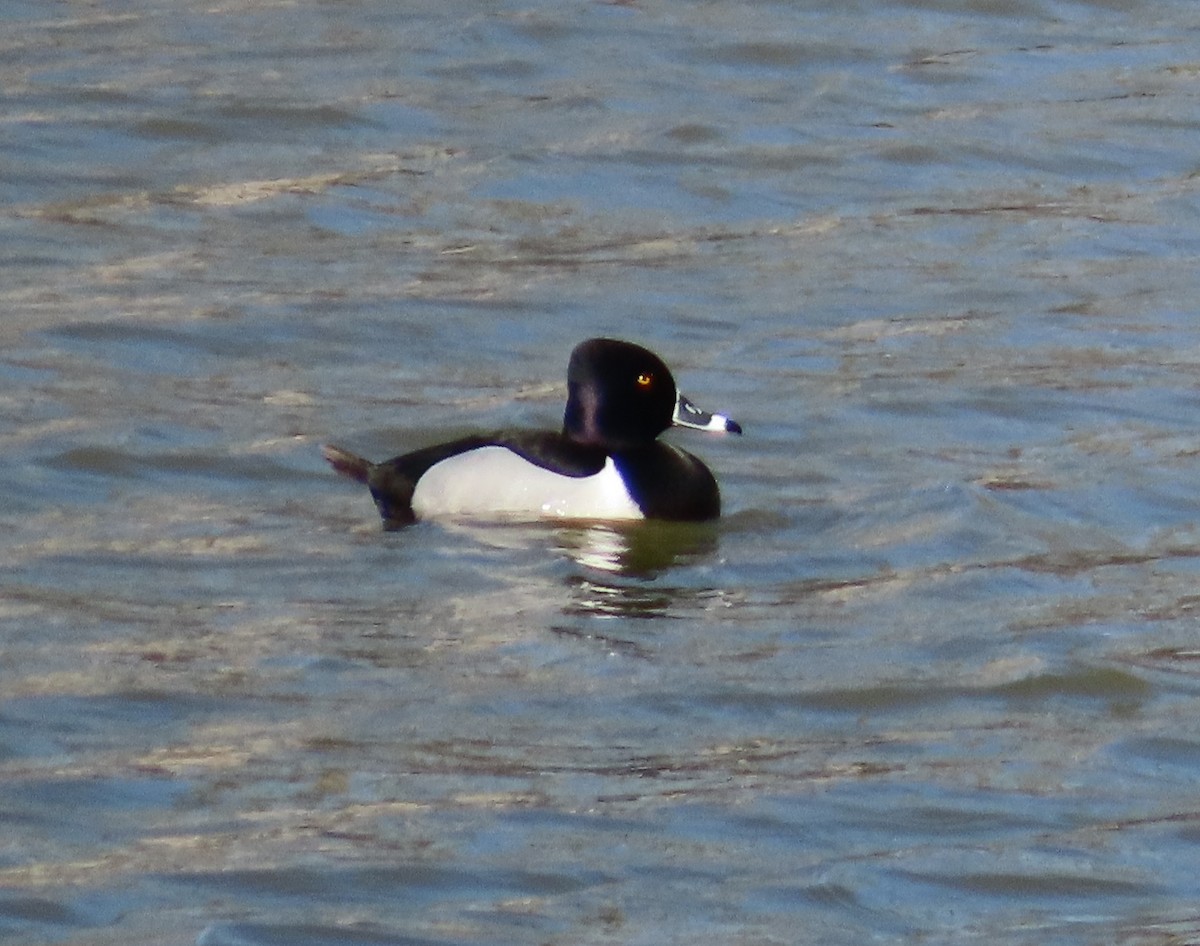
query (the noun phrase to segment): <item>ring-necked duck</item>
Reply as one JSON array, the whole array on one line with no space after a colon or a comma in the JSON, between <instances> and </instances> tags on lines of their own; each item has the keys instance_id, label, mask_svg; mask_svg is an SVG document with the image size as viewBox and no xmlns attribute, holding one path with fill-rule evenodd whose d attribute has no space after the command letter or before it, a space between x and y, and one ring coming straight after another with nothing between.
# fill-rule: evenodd
<instances>
[{"instance_id":1,"label":"ring-necked duck","mask_svg":"<svg viewBox=\"0 0 1200 946\"><path fill-rule=\"evenodd\" d=\"M568 397L562 431L501 432L472 436L431 446L376 464L332 445L323 448L324 456L337 472L368 485L386 527L402 526L419 519L442 517L707 520L720 514L719 489L711 472L697 457L655 439L672 424L708 431L742 433L738 423L722 415L701 411L679 392L666 363L649 350L628 342L601 338L582 342L572 352L568 368Z\"/></svg>"}]
</instances>

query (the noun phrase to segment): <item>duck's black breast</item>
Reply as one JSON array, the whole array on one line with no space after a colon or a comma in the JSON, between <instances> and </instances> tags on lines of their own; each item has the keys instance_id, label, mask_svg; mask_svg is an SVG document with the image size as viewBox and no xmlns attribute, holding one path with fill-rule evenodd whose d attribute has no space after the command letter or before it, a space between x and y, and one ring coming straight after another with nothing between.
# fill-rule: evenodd
<instances>
[{"instance_id":1,"label":"duck's black breast","mask_svg":"<svg viewBox=\"0 0 1200 946\"><path fill-rule=\"evenodd\" d=\"M613 456L616 466L632 498L647 518L681 521L700 521L720 517L720 496L716 479L706 465L691 453L658 441L644 446L615 452Z\"/></svg>"}]
</instances>

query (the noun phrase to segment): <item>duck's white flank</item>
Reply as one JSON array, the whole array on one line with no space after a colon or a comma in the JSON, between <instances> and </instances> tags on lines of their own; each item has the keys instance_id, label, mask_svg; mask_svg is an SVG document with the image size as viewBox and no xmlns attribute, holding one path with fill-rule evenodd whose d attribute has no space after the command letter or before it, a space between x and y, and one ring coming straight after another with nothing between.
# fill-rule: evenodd
<instances>
[{"instance_id":1,"label":"duck's white flank","mask_svg":"<svg viewBox=\"0 0 1200 946\"><path fill-rule=\"evenodd\" d=\"M588 477L567 477L536 466L503 446L488 446L455 456L434 465L418 481L412 497L413 511L418 518L484 518L505 517L583 519L641 519L644 515L628 493L611 458L600 472Z\"/></svg>"}]
</instances>

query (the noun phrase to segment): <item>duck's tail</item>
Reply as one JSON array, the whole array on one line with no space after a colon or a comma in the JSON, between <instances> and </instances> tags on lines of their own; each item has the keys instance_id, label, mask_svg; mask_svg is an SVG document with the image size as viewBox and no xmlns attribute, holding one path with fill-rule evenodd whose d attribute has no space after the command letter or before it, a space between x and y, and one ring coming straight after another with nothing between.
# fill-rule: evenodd
<instances>
[{"instance_id":1,"label":"duck's tail","mask_svg":"<svg viewBox=\"0 0 1200 946\"><path fill-rule=\"evenodd\" d=\"M337 473L364 484L368 483L368 479L373 464L364 458L336 446L326 445L321 448L324 457Z\"/></svg>"}]
</instances>

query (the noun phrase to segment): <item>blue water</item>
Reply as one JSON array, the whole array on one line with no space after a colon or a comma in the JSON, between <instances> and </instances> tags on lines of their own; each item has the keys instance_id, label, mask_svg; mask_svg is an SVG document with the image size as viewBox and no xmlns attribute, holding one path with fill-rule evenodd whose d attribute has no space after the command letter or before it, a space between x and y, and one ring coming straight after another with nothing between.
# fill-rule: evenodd
<instances>
[{"instance_id":1,"label":"blue water","mask_svg":"<svg viewBox=\"0 0 1200 946\"><path fill-rule=\"evenodd\" d=\"M1165 946L1200 941L1197 879L1200 657L1197 639L1198 292L1196 7L1191 2L1139 3L574 4L129 2L116 5L9 3L0 12L0 301L0 943L157 944L935 943ZM601 333L635 339L663 354L691 398L741 421L744 438L668 435L709 462L721 482L726 515L711 526L421 525L383 534L367 494L325 468L318 447L331 440L379 459L476 428L559 424L567 356L576 341Z\"/></svg>"}]
</instances>

